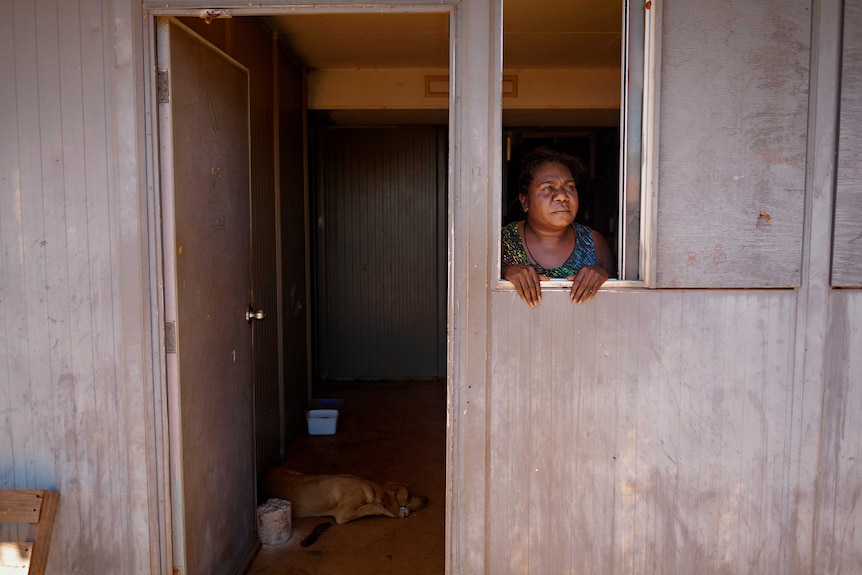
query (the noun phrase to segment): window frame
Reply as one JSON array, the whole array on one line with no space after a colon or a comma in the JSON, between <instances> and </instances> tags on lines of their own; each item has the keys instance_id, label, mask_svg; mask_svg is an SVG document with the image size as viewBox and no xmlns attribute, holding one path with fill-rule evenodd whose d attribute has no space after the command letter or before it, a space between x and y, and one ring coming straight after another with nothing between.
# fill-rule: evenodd
<instances>
[{"instance_id":1,"label":"window frame","mask_svg":"<svg viewBox=\"0 0 862 575\"><path fill-rule=\"evenodd\" d=\"M657 140L655 121L657 114L659 33L658 3L623 0L622 34L619 169L619 205L617 237L620 248L617 256L618 278L609 279L600 289L607 291L619 288L649 287L654 284L655 271L653 259L655 236L655 152ZM496 253L491 256L498 280L495 290L508 291L514 290L514 285L502 278L501 246L502 242L501 226L504 196L501 190L493 200L493 210ZM555 279L541 282L542 290L569 290L574 282ZM503 142L505 135L501 125L495 141ZM502 76L504 62L500 58L498 74ZM501 20L499 34L503 36Z\"/></svg>"}]
</instances>

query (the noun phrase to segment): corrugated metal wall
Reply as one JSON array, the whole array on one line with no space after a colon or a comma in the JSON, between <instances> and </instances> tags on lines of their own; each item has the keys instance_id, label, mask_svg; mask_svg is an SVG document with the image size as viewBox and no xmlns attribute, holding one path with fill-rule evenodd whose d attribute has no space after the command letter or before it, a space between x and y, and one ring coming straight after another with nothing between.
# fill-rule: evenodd
<instances>
[{"instance_id":1,"label":"corrugated metal wall","mask_svg":"<svg viewBox=\"0 0 862 575\"><path fill-rule=\"evenodd\" d=\"M316 190L317 253L318 375L323 379L442 379L445 375L445 330L440 321L445 309L446 295L444 287L446 242L444 228L445 160L441 160L440 131L433 127L404 127L396 128L335 128L318 130Z\"/></svg>"}]
</instances>

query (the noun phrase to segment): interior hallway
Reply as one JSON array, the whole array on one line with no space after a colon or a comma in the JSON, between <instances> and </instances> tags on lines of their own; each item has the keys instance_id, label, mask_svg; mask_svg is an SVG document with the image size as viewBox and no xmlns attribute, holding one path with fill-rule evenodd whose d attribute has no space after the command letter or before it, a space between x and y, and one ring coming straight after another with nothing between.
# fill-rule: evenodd
<instances>
[{"instance_id":1,"label":"interior hallway","mask_svg":"<svg viewBox=\"0 0 862 575\"><path fill-rule=\"evenodd\" d=\"M368 517L342 525L335 524L333 518L319 517L293 519L291 539L280 546L263 546L249 571L249 575L432 575L444 574L446 382L429 383L356 383L329 385L315 396L323 398L340 398L344 400L335 436L309 436L304 427L287 449L284 466L306 473L329 474L347 473L361 476L376 482L396 481L407 484L413 492L429 497L428 507L403 519ZM326 522L333 523L313 544L303 548L300 543L318 525Z\"/></svg>"}]
</instances>

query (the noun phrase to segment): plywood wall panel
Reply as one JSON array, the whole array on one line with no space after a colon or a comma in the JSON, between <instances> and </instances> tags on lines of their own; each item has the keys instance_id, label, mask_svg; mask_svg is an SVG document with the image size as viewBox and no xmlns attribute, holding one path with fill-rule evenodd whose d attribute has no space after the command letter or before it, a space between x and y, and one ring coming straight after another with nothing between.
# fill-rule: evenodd
<instances>
[{"instance_id":1,"label":"plywood wall panel","mask_svg":"<svg viewBox=\"0 0 862 575\"><path fill-rule=\"evenodd\" d=\"M140 347L137 359L124 353L123 328L144 333L139 321L147 303L139 288L137 297L118 290L119 229L129 230L134 210L142 207L137 187L132 179L133 209L124 223L117 223L119 197L112 185L121 154L115 154L114 96L127 92L115 76L128 68L111 68L113 25L129 27L129 10L120 5L112 17L108 5L98 1L57 2L9 2L3 24L2 88L0 146L0 342L0 411L3 415L0 487L45 488L60 491L60 507L49 556L48 572L150 572L151 540L131 534L149 534L150 504L146 487L143 499L129 498L130 484L154 486L150 462L140 458L130 467L128 453L145 454L146 400L130 405L124 402L129 395L143 394ZM134 124L134 108L125 116ZM135 129L124 131L134 142ZM123 379L130 372L139 378Z\"/></svg>"},{"instance_id":2,"label":"plywood wall panel","mask_svg":"<svg viewBox=\"0 0 862 575\"><path fill-rule=\"evenodd\" d=\"M859 506L862 451L862 424L858 415L862 409L862 353L862 334L857 326L862 322L862 292L854 290L835 291L830 299L829 347L827 351L827 366L823 410L821 466L817 505L820 512L815 526L817 546L815 550L816 564L814 571L818 573L857 573L862 567L862 557L859 550L862 544L862 511Z\"/></svg>"},{"instance_id":3,"label":"plywood wall panel","mask_svg":"<svg viewBox=\"0 0 862 575\"><path fill-rule=\"evenodd\" d=\"M839 146L837 163L832 281L835 286L862 286L862 133L859 128L862 123L862 35L858 34L862 26L862 3L849 1L844 3L844 25L840 99Z\"/></svg>"},{"instance_id":4,"label":"plywood wall panel","mask_svg":"<svg viewBox=\"0 0 862 575\"><path fill-rule=\"evenodd\" d=\"M656 286L663 287L791 287L800 285L807 129L808 71L811 24L811 3L800 0L749 3L740 0L718 3L699 0L695 2L672 1L661 3L661 61L657 196Z\"/></svg>"},{"instance_id":5,"label":"plywood wall panel","mask_svg":"<svg viewBox=\"0 0 862 575\"><path fill-rule=\"evenodd\" d=\"M796 419L791 409L794 294L787 292L657 292L601 293L595 301L573 307L564 292L546 293L538 309L530 309L512 292L493 293L491 420L489 525L501 526L489 531L491 572L662 573L768 572L780 563L785 547L796 544L791 518L800 510L785 501L786 488L804 498L812 497L814 485L797 484L786 452ZM786 573L806 573L802 561L787 565Z\"/></svg>"}]
</instances>

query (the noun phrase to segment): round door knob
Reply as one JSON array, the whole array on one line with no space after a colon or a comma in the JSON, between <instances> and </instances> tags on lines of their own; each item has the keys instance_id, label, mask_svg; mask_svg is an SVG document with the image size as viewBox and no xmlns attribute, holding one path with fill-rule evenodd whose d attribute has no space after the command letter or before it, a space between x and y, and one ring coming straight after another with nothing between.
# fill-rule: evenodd
<instances>
[{"instance_id":1,"label":"round door knob","mask_svg":"<svg viewBox=\"0 0 862 575\"><path fill-rule=\"evenodd\" d=\"M250 323L255 320L261 320L265 319L265 313L263 309L254 310L250 305L249 308L246 312L246 319L248 323Z\"/></svg>"}]
</instances>

